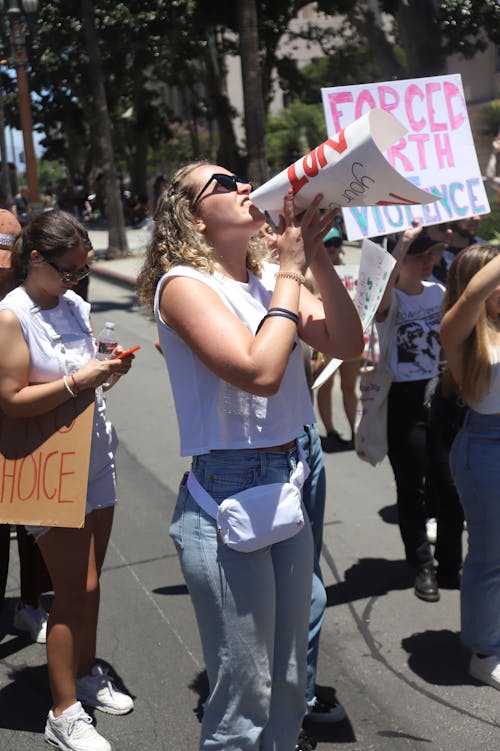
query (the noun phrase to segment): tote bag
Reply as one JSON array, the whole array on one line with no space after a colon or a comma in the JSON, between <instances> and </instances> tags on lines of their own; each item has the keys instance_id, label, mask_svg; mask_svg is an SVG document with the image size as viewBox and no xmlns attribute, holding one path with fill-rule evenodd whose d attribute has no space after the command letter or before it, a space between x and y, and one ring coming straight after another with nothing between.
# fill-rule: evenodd
<instances>
[{"instance_id":1,"label":"tote bag","mask_svg":"<svg viewBox=\"0 0 500 751\"><path fill-rule=\"evenodd\" d=\"M387 426L388 393L394 377L389 367L389 355L394 334L397 311L397 302L394 295L389 313L390 319L383 349L377 364L371 366L365 365L361 372L360 383L361 418L356 430L355 439L355 449L359 458L375 466L384 459L388 452ZM370 339L370 348L373 360L374 322Z\"/></svg>"}]
</instances>

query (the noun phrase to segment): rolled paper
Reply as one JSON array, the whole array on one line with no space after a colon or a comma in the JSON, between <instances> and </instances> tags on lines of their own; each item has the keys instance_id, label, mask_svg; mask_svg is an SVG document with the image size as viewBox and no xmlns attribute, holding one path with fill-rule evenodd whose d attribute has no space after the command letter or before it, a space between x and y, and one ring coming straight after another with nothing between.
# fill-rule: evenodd
<instances>
[{"instance_id":1,"label":"rolled paper","mask_svg":"<svg viewBox=\"0 0 500 751\"><path fill-rule=\"evenodd\" d=\"M437 196L421 189L406 179L390 165L382 153L403 136L408 131L393 115L382 109L373 109L302 157L251 193L250 198L258 208L269 213L275 220L283 210L283 200L288 190L292 188L297 212L305 210L317 194L324 194L320 208L363 206L414 205L431 203L439 200Z\"/></svg>"}]
</instances>

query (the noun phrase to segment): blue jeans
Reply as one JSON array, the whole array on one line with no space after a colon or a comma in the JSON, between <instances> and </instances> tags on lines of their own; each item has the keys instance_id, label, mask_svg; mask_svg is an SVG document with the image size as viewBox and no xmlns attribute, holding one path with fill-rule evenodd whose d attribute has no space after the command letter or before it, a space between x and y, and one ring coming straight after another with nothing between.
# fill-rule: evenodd
<instances>
[{"instance_id":1,"label":"blue jeans","mask_svg":"<svg viewBox=\"0 0 500 751\"><path fill-rule=\"evenodd\" d=\"M170 531L178 552L181 566L195 610L210 687L210 694L205 704L199 748L208 751L290 751L294 749L305 708L306 660L309 611L303 604L310 602L313 559L313 545L309 522L294 537L251 553L241 553L225 547L218 538L215 520L202 511L187 489L185 477L181 485ZM295 448L282 452L263 452L256 450L234 450L216 451L193 458L192 469L200 483L218 503L232 493L263 484L287 481L297 462L297 452Z\"/></svg>"},{"instance_id":2,"label":"blue jeans","mask_svg":"<svg viewBox=\"0 0 500 751\"><path fill-rule=\"evenodd\" d=\"M320 566L326 494L326 479L322 448L316 425L308 425L298 439L305 453L310 469L310 474L303 487L303 502L311 524L314 544L314 562L312 584L311 602L309 616L309 630L307 656L307 676L306 699L309 708L315 701L315 689L320 635L327 603L327 599Z\"/></svg>"},{"instance_id":3,"label":"blue jeans","mask_svg":"<svg viewBox=\"0 0 500 751\"><path fill-rule=\"evenodd\" d=\"M465 514L468 531L468 551L464 563L461 587L461 637L465 645L475 652L500 656L500 426L500 415L483 415L470 410L453 444L450 456L450 466Z\"/></svg>"}]
</instances>

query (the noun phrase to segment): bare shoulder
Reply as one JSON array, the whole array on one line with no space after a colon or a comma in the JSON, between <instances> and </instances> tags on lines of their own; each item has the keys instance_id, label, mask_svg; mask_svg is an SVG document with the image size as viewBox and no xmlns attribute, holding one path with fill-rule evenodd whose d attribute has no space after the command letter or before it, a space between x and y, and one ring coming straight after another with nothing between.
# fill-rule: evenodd
<instances>
[{"instance_id":1,"label":"bare shoulder","mask_svg":"<svg viewBox=\"0 0 500 751\"><path fill-rule=\"evenodd\" d=\"M13 310L7 309L2 309L0 312L0 321L1 325L0 330L16 331L20 331L21 327L19 319L17 315Z\"/></svg>"}]
</instances>

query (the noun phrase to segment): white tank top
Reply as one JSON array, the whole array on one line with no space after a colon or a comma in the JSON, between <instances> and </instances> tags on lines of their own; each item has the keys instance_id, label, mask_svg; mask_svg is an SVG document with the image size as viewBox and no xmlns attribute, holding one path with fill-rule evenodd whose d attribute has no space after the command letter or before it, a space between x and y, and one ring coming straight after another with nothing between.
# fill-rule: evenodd
<instances>
[{"instance_id":1,"label":"white tank top","mask_svg":"<svg viewBox=\"0 0 500 751\"><path fill-rule=\"evenodd\" d=\"M14 312L18 319L30 354L29 380L31 384L52 382L77 370L96 355L96 346L90 323L90 305L70 289L59 297L57 305L49 310L41 309L28 295L22 287L16 287L0 303L0 310L6 309ZM102 467L104 451L111 462L117 442L112 426L106 419L106 409L102 389L98 388L96 394L89 471L89 477L93 478L97 470Z\"/></svg>"},{"instance_id":2,"label":"white tank top","mask_svg":"<svg viewBox=\"0 0 500 751\"><path fill-rule=\"evenodd\" d=\"M278 393L270 397L257 396L244 391L221 379L205 366L176 332L163 321L159 309L159 299L167 278L185 275L207 284L218 294L226 306L255 334L258 325L267 312L274 286L274 275L267 273L263 281L248 271L248 283L234 281L219 273L211 275L186 266L177 266L162 277L157 285L154 306L160 341L169 372L178 421L182 456L199 455L213 450L259 448L282 444L296 438L303 430L303 426L314 422L315 418L307 387L301 347L297 345L292 352Z\"/></svg>"},{"instance_id":3,"label":"white tank top","mask_svg":"<svg viewBox=\"0 0 500 751\"><path fill-rule=\"evenodd\" d=\"M490 347L491 357L491 380L489 390L476 401L471 401L469 405L474 411L483 414L500 414L500 345Z\"/></svg>"}]
</instances>

